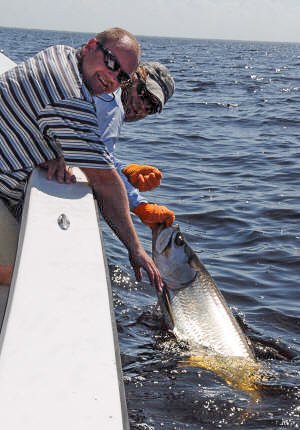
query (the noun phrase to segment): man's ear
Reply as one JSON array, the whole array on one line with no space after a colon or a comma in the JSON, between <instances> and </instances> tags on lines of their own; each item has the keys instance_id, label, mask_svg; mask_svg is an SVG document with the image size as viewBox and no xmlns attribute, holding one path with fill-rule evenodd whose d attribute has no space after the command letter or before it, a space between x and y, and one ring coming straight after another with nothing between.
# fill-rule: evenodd
<instances>
[{"instance_id":1,"label":"man's ear","mask_svg":"<svg viewBox=\"0 0 300 430\"><path fill-rule=\"evenodd\" d=\"M82 48L82 52L81 50L83 56L87 54L91 48L92 48L97 44L97 40L94 38L90 39Z\"/></svg>"},{"instance_id":2,"label":"man's ear","mask_svg":"<svg viewBox=\"0 0 300 430\"><path fill-rule=\"evenodd\" d=\"M96 43L97 45L97 41L96 38L92 38L88 41L87 46L89 47L93 47Z\"/></svg>"}]
</instances>

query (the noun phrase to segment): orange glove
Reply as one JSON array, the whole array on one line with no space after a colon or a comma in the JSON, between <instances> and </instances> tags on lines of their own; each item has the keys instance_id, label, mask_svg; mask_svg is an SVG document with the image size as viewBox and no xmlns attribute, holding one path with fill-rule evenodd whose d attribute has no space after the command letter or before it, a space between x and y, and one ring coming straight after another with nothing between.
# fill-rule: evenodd
<instances>
[{"instance_id":1,"label":"orange glove","mask_svg":"<svg viewBox=\"0 0 300 430\"><path fill-rule=\"evenodd\" d=\"M171 226L175 219L174 213L165 206L160 206L156 204L146 203L142 203L132 210L135 214L139 216L142 222L152 228L158 223L165 223L167 227Z\"/></svg>"},{"instance_id":2,"label":"orange glove","mask_svg":"<svg viewBox=\"0 0 300 430\"><path fill-rule=\"evenodd\" d=\"M139 191L149 191L155 188L160 185L160 183L162 176L161 172L155 167L146 165L131 164L126 166L122 171L127 177L129 181L134 187L139 189Z\"/></svg>"}]
</instances>

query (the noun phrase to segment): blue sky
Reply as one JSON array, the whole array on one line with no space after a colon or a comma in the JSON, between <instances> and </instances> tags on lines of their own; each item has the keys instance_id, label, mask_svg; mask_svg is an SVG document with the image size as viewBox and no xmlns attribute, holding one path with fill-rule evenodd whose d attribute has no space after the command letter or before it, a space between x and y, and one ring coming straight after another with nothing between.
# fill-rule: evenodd
<instances>
[{"instance_id":1,"label":"blue sky","mask_svg":"<svg viewBox=\"0 0 300 430\"><path fill-rule=\"evenodd\" d=\"M0 26L88 32L96 33L106 28L117 26L127 29L136 35L207 38L246 40L281 41L300 42L300 0L37 0L7 0L0 16Z\"/></svg>"}]
</instances>

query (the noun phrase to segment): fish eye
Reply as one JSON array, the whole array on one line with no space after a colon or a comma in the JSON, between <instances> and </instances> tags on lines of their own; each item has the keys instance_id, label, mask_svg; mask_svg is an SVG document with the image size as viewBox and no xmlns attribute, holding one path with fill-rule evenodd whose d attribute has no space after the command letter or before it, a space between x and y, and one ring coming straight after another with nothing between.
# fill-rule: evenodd
<instances>
[{"instance_id":1,"label":"fish eye","mask_svg":"<svg viewBox=\"0 0 300 430\"><path fill-rule=\"evenodd\" d=\"M175 239L174 238L174 242L177 246L181 246L184 245L185 241L184 243L184 239L181 233L179 233L181 232L177 233Z\"/></svg>"}]
</instances>

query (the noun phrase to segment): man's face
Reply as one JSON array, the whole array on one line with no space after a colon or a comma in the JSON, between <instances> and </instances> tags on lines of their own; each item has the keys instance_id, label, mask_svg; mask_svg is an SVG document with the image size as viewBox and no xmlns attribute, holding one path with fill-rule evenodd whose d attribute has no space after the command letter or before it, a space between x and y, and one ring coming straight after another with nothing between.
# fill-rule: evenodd
<instances>
[{"instance_id":1,"label":"man's face","mask_svg":"<svg viewBox=\"0 0 300 430\"><path fill-rule=\"evenodd\" d=\"M132 122L137 121L145 117L153 112L153 105L158 103L154 96L151 96L146 90L143 83L136 77L134 77L130 86L127 87L122 90L122 101L125 115L124 120L127 122Z\"/></svg>"},{"instance_id":2,"label":"man's face","mask_svg":"<svg viewBox=\"0 0 300 430\"><path fill-rule=\"evenodd\" d=\"M104 52L99 48L95 39L92 39L88 44L83 47L82 52L82 72L84 80L89 90L92 95L97 95L105 93L110 93L116 90L120 85L118 78L120 70L110 70L104 62ZM133 47L129 38L124 37L121 41L116 41L108 42L105 46L114 56L118 61L121 67L121 70L130 75L135 71L138 63L138 57Z\"/></svg>"}]
</instances>

